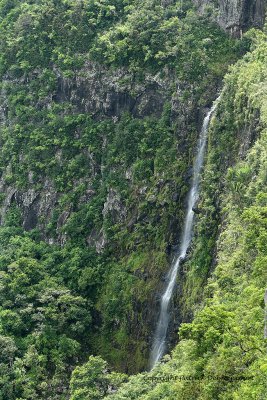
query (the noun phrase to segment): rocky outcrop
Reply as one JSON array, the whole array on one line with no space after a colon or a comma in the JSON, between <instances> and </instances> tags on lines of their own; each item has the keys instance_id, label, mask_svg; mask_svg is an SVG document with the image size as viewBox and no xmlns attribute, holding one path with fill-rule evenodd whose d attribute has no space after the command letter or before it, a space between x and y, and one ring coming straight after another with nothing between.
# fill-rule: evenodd
<instances>
[{"instance_id":1,"label":"rocky outcrop","mask_svg":"<svg viewBox=\"0 0 267 400\"><path fill-rule=\"evenodd\" d=\"M266 2L265 0L221 0L220 5L219 24L225 29L232 33L247 29L253 26L258 27L262 27L264 22Z\"/></svg>"},{"instance_id":2,"label":"rocky outcrop","mask_svg":"<svg viewBox=\"0 0 267 400\"><path fill-rule=\"evenodd\" d=\"M201 13L204 13L207 9L212 7L215 12L217 16L217 21L222 28L234 36L239 36L250 27L262 27L264 23L265 17L266 6L267 2L266 0L221 0L217 1L211 0L194 0L197 6Z\"/></svg>"},{"instance_id":3,"label":"rocky outcrop","mask_svg":"<svg viewBox=\"0 0 267 400\"><path fill-rule=\"evenodd\" d=\"M116 120L122 113L129 112L137 117L141 117L153 114L160 115L166 98L166 88L168 91L168 80L160 78L158 75L152 75L146 74L144 82L140 83L135 82L133 76L127 69L121 68L113 71L103 66L91 61L87 61L79 74L73 77L67 77L54 67L54 72L57 78L57 89L53 96L53 100L58 103L67 102L71 103L74 111L88 113L97 118L110 117Z\"/></svg>"},{"instance_id":4,"label":"rocky outcrop","mask_svg":"<svg viewBox=\"0 0 267 400\"><path fill-rule=\"evenodd\" d=\"M112 70L95 62L87 61L82 69L71 77L66 76L56 66L52 67L55 80L54 90L35 104L36 109L50 109L52 103L69 104L68 113L73 114L81 113L90 114L96 121L105 118L109 118L116 122L123 113L127 112L139 118L151 115L160 116L171 89L172 79L167 75L165 79L157 75L147 74L142 82L137 82L132 74L125 68ZM64 245L66 238L64 226L73 212L71 203L67 209L59 208L59 202L62 195L55 187L53 180L46 176L36 178L30 170L25 187L18 189L15 184L9 184L5 178L10 173L11 165L9 165L0 178L0 192L3 196L0 208L0 225L5 223L6 215L11 206L19 207L21 211L22 223L23 228L27 231L37 228L42 232L43 238L48 242ZM10 87L30 86L31 81L37 80L41 72L37 69L27 76L17 77L8 72L3 79L3 87L0 94L0 125L6 127L12 123L9 113L8 93ZM104 166L97 164L89 150L86 154L91 171L86 178L76 182L74 186L81 184L87 185L87 190L78 201L78 208L90 202L96 193L92 187L92 183L96 176ZM110 217L115 224L125 218L126 212L121 203L119 194L110 189L106 201L103 205L103 220ZM93 229L87 239L88 245L96 248L97 252L101 253L107 242L103 227L98 229ZM47 224L55 217L55 234L51 237L47 229ZM57 149L55 159L60 168L62 168L62 149ZM132 171L128 170L124 179L132 181Z\"/></svg>"},{"instance_id":5,"label":"rocky outcrop","mask_svg":"<svg viewBox=\"0 0 267 400\"><path fill-rule=\"evenodd\" d=\"M22 222L23 228L27 231L31 230L37 227L44 230L44 227L51 218L54 209L57 203L59 196L50 180L45 179L42 190L36 190L32 188L21 190L15 187L11 186L5 184L3 179L0 180L0 192L5 194L5 198L0 209L0 224L3 224L8 210L13 204L20 208L22 216Z\"/></svg>"},{"instance_id":6,"label":"rocky outcrop","mask_svg":"<svg viewBox=\"0 0 267 400\"><path fill-rule=\"evenodd\" d=\"M198 110L195 106L194 100L189 96L186 102L183 96L188 90L193 93L194 89L192 85L178 81L170 70L166 67L163 75L146 73L142 81L137 80L134 75L125 68L113 70L94 62L87 61L82 69L69 78L55 66L52 66L55 82L54 89L45 97L34 105L39 110L50 109L53 103L69 105L64 113L77 114L90 114L94 120L111 119L115 124L126 111L138 119L150 116L161 117L167 98L171 104L171 118L176 120L178 125L181 145L186 141L182 138L187 137L187 128L190 123L198 120ZM4 196L0 209L0 226L5 223L6 215L11 206L19 207L21 211L22 223L23 228L27 231L37 228L42 232L43 239L50 243L56 243L62 245L66 242L67 236L64 227L73 213L92 201L96 194L93 184L94 179L101 180L106 166L98 163L91 152L87 149L84 153L87 160L88 170L88 176L74 182L73 189L80 185L86 185L86 191L79 197L74 211L72 203L61 207L60 203L63 193L56 188L52 178L48 176L36 176L31 170L25 178L25 187L18 188L15 183L9 183L6 178L10 173L11 165L7 167L0 179L0 191ZM103 225L93 229L86 238L87 245L95 248L98 253L102 252L108 242L104 227L104 221L108 219L114 224L121 223L127 220L129 230L143 215L136 215L134 208L130 213L124 205L119 193L111 187L102 203L102 213ZM30 88L30 82L38 78L40 71L36 70L27 76L17 77L8 72L3 81L3 88L0 94L0 124L5 127L13 123L9 110L8 95L9 88L24 86ZM133 189L149 203L155 203L158 193L151 193L147 197L146 186ZM62 149L58 148L54 153L55 160L60 169L64 168ZM125 179L129 187L133 188L133 172L130 167L125 170ZM107 144L108 138L103 138L103 151ZM160 203L161 207L165 206L164 198ZM53 219L53 228L47 228Z\"/></svg>"}]
</instances>

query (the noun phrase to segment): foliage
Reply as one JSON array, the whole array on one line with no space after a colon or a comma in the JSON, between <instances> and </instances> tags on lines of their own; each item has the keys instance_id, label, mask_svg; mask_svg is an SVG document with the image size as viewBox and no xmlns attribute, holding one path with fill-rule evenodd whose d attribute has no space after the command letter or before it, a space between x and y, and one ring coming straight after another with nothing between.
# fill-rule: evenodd
<instances>
[{"instance_id":1,"label":"foliage","mask_svg":"<svg viewBox=\"0 0 267 400\"><path fill-rule=\"evenodd\" d=\"M1 307L0 311L1 395L3 399L65 399L70 396L69 383L72 370L71 391L72 398L103 397L107 392L107 386L118 387L124 377L104 371L107 364L99 357L87 359L90 354L100 354L118 370L137 372L146 368L152 326L156 313L147 311L155 308L155 294L161 290L162 275L166 273L173 245L177 244L182 224L185 198L189 184L188 170L192 162L198 129L198 110L210 105L229 64L237 60L251 39L233 40L218 28L209 14L198 16L191 1L164 3L158 0L40 0L36 1L0 0L0 41L1 107L0 155L2 222L4 226L0 230ZM228 171L235 181L234 191L243 190L250 180L250 170L240 165L240 173ZM207 278L211 257L202 253L203 246L198 245L200 267L204 264L203 281ZM219 333L208 329L210 336L203 345L209 350ZM163 383L151 396L162 397L168 388ZM231 154L234 140L225 135L224 143ZM151 385L143 385L142 376L137 375L138 393ZM85 91L92 76L101 84ZM214 238L209 241L201 234L208 250L214 247ZM105 108L110 95L114 101L112 112ZM213 195L212 187L205 200L209 202ZM226 308L223 323L228 324L228 312ZM235 100L241 110L243 99ZM95 96L93 88L102 99ZM211 162L208 171L212 174ZM231 115L227 124L231 126Z\"/></svg>"},{"instance_id":2,"label":"foliage","mask_svg":"<svg viewBox=\"0 0 267 400\"><path fill-rule=\"evenodd\" d=\"M263 33L249 32L256 42L253 46L253 50L235 65L226 77L223 91L219 105L210 127L209 146L206 167L203 178L203 190L201 196L201 210L196 229L201 236L194 238L199 248L192 252L185 282L187 289L195 283L197 290L192 292L195 297L204 273L193 264L200 261L199 254L204 253L208 255L210 248L199 246L210 234L214 235L211 248L216 247L215 267L205 288L202 300L195 308L195 314L191 323L183 323L179 330L179 343L173 351L171 359L168 355L151 371L142 375L134 376L114 394L104 397L108 399L195 399L264 399L266 395L266 340L264 336L264 326L266 322L266 309L264 303L264 295L266 291L266 199L266 164L267 160L266 93L264 89L266 85L266 37ZM204 261L212 269L212 259L203 256ZM190 302L199 300L193 297ZM215 211L216 218L212 219Z\"/></svg>"},{"instance_id":3,"label":"foliage","mask_svg":"<svg viewBox=\"0 0 267 400\"><path fill-rule=\"evenodd\" d=\"M71 380L70 384L71 392L70 400L96 400L100 399L111 390L116 390L121 383L126 379L126 375L107 371L107 363L100 357L96 357L90 356L88 362L77 368L73 371Z\"/></svg>"}]
</instances>

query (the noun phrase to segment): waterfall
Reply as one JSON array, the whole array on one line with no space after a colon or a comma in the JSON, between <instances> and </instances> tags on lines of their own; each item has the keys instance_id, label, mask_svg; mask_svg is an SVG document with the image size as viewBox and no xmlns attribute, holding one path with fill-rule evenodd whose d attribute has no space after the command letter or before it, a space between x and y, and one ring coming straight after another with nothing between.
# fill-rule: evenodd
<instances>
[{"instance_id":1,"label":"waterfall","mask_svg":"<svg viewBox=\"0 0 267 400\"><path fill-rule=\"evenodd\" d=\"M169 321L169 305L175 285L177 275L181 261L185 258L192 238L193 228L194 213L193 209L198 199L199 191L200 174L203 165L205 149L207 140L207 135L209 123L212 115L215 110L220 97L218 97L204 119L198 143L196 156L193 169L193 177L191 186L187 201L187 208L181 242L177 255L175 256L169 272L167 276L167 286L161 298L160 312L155 332L153 344L150 359L150 368L152 369L164 354L166 347L166 339Z\"/></svg>"}]
</instances>

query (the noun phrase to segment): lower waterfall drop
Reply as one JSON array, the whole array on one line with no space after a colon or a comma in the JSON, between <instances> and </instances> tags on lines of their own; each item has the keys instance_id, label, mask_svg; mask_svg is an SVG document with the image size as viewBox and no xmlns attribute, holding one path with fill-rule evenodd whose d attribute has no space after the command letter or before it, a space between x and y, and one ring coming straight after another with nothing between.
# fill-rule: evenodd
<instances>
[{"instance_id":1,"label":"lower waterfall drop","mask_svg":"<svg viewBox=\"0 0 267 400\"><path fill-rule=\"evenodd\" d=\"M153 344L150 359L150 369L152 369L165 353L166 345L166 339L169 322L169 305L175 285L177 275L181 261L185 258L192 238L193 229L194 213L193 209L198 199L199 191L200 174L203 164L207 138L208 129L211 117L217 106L220 96L219 96L206 116L203 123L198 143L196 157L193 168L193 178L187 202L187 209L182 236L181 244L178 252L174 259L167 277L167 286L161 298L160 312L155 332Z\"/></svg>"}]
</instances>

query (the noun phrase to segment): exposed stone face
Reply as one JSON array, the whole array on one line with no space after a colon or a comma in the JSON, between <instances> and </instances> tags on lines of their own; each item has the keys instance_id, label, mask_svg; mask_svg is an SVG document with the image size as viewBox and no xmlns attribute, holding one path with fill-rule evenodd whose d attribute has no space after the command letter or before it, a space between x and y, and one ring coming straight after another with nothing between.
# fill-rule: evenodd
<instances>
[{"instance_id":1,"label":"exposed stone face","mask_svg":"<svg viewBox=\"0 0 267 400\"><path fill-rule=\"evenodd\" d=\"M251 27L262 27L264 23L265 17L266 6L267 2L266 0L193 0L202 14L208 7L212 7L216 10L217 14L217 21L222 28L230 33L234 36L240 36L242 33L244 31Z\"/></svg>"},{"instance_id":2,"label":"exposed stone face","mask_svg":"<svg viewBox=\"0 0 267 400\"><path fill-rule=\"evenodd\" d=\"M54 67L54 71L57 77L57 90L52 99L57 102L70 102L77 111L91 114L96 118L106 117L117 118L124 112L131 112L134 116L141 117L152 114L160 115L166 97L169 81L161 79L156 75L155 76L147 74L145 80L142 84L134 82L133 77L127 70L122 68L118 69L114 72L105 67L94 62L88 61L78 75L69 79L65 77Z\"/></svg>"},{"instance_id":3,"label":"exposed stone face","mask_svg":"<svg viewBox=\"0 0 267 400\"><path fill-rule=\"evenodd\" d=\"M7 194L0 210L0 224L4 224L6 213L12 204L19 206L22 212L23 226L26 231L28 231L37 227L43 230L46 223L50 220L53 211L58 200L59 196L52 184L53 183L46 179L42 190L37 191L31 188L27 190L23 191L11 186L5 185L2 180L0 183L0 192ZM44 222L40 222L39 217L42 217Z\"/></svg>"},{"instance_id":4,"label":"exposed stone face","mask_svg":"<svg viewBox=\"0 0 267 400\"><path fill-rule=\"evenodd\" d=\"M121 201L120 194L115 190L111 188L110 187L107 197L106 201L104 205L102 213L103 213L103 217L105 217L109 214L112 219L113 223L120 222L124 220L126 216L127 211L125 207L123 205Z\"/></svg>"},{"instance_id":5,"label":"exposed stone face","mask_svg":"<svg viewBox=\"0 0 267 400\"><path fill-rule=\"evenodd\" d=\"M253 26L258 27L262 27L264 22L266 2L265 0L221 0L220 5L219 24L225 29L234 32L242 29L245 30Z\"/></svg>"},{"instance_id":6,"label":"exposed stone face","mask_svg":"<svg viewBox=\"0 0 267 400\"><path fill-rule=\"evenodd\" d=\"M111 70L106 67L95 62L88 61L76 75L70 78L65 76L57 67L53 66L57 84L54 91L35 105L38 109L50 109L52 102L67 103L71 106L71 113L84 113L92 115L94 119L99 120L109 118L116 122L125 111L139 118L151 115L160 116L165 102L169 95L172 82L172 78L166 70L166 77L162 78L157 74L146 74L144 81L136 82L134 76L125 68ZM28 172L28 182L24 189L19 189L14 185L6 183L5 177L9 172L10 166L7 166L6 170L0 179L0 192L6 195L0 207L0 225L5 223L6 214L12 205L18 206L22 214L22 224L25 230L29 231L36 228L40 229L44 239L50 243L64 244L67 238L64 227L73 211L71 206L65 210L59 209L59 214L56 223L56 236L51 238L46 230L47 226L57 209L62 194L57 191L52 180L47 176L40 177L37 189L33 171ZM27 86L32 79L36 79L41 71L36 69L27 79L23 76L19 78L7 73L3 81L3 88L0 93L0 125L5 126L11 123L9 115L8 95L6 87L20 85ZM111 218L115 224L125 219L127 211L120 200L120 194L111 189L103 206L103 219ZM94 155L87 151L86 155L91 172L87 178L77 181L75 185L85 184L88 188L78 201L78 207L90 202L96 193L91 184L98 173L103 171L105 165L98 165L94 159ZM104 230L101 226L98 230L93 230L87 239L88 245L96 248L98 254L103 250L107 242ZM62 167L62 150L58 149L55 155L56 162ZM126 173L126 178L132 185L132 172L130 168ZM107 139L103 139L103 149L107 144ZM21 162L24 156L21 154Z\"/></svg>"},{"instance_id":7,"label":"exposed stone face","mask_svg":"<svg viewBox=\"0 0 267 400\"><path fill-rule=\"evenodd\" d=\"M115 123L120 120L121 115L126 112L137 118L142 118L149 116L161 117L167 99L171 104L171 119L176 121L179 131L180 142L181 148L187 145L188 126L192 123L197 125L200 114L193 95L184 100L184 93L194 93L194 84L178 81L172 70L165 67L162 74L157 74L146 73L142 81L136 79L133 73L124 68L112 69L89 60L73 77L66 77L56 66L52 66L55 77L56 85L47 96L33 105L39 109L49 110L53 103L66 103L70 107L62 113L76 114L83 113L91 115L94 120L110 119ZM19 188L14 184L8 183L5 178L11 167L7 166L6 170L0 178L0 192L6 195L0 207L0 225L4 223L6 214L12 205L18 206L21 211L23 228L28 231L37 228L42 232L42 238L48 242L63 245L68 238L64 228L74 211L72 203L61 207L60 201L63 194L57 190L52 178L48 176L42 176L36 177L33 171L27 172L25 188ZM105 219L111 220L114 224L126 222L130 230L138 219L142 220L145 216L137 214L135 209L127 209L123 202L122 195L111 187L102 206L102 226L93 229L86 238L87 243L90 247L94 247L98 253L102 252L109 241L105 231ZM92 151L82 149L88 161L88 176L74 182L73 188L80 185L85 185L86 189L77 201L76 206L78 210L86 204L90 203L97 194L93 186L94 179L102 176L105 171L105 164L97 162ZM7 73L3 80L3 88L0 93L0 125L6 126L12 123L12 118L9 114L8 91L9 86L23 86L28 87L30 82L38 77L40 72L37 68L27 77L15 77L11 73ZM147 195L148 186L134 187L133 176L133 170L129 167L125 172L125 180L134 191L145 199ZM61 169L64 165L62 149L58 148L54 156L57 164ZM207 101L216 96L216 88L211 85ZM108 138L103 135L103 153L108 145ZM147 200L151 203L155 202L156 194L152 192ZM159 203L162 207L166 204L164 199ZM76 137L79 141L79 132L75 132ZM49 222L54 226L48 227ZM20 160L23 162L23 153Z\"/></svg>"},{"instance_id":8,"label":"exposed stone face","mask_svg":"<svg viewBox=\"0 0 267 400\"><path fill-rule=\"evenodd\" d=\"M86 239L87 243L90 247L95 247L97 253L100 254L103 250L105 247L107 243L107 240L105 232L104 232L102 228L99 232L95 229L93 229L90 234Z\"/></svg>"}]
</instances>

